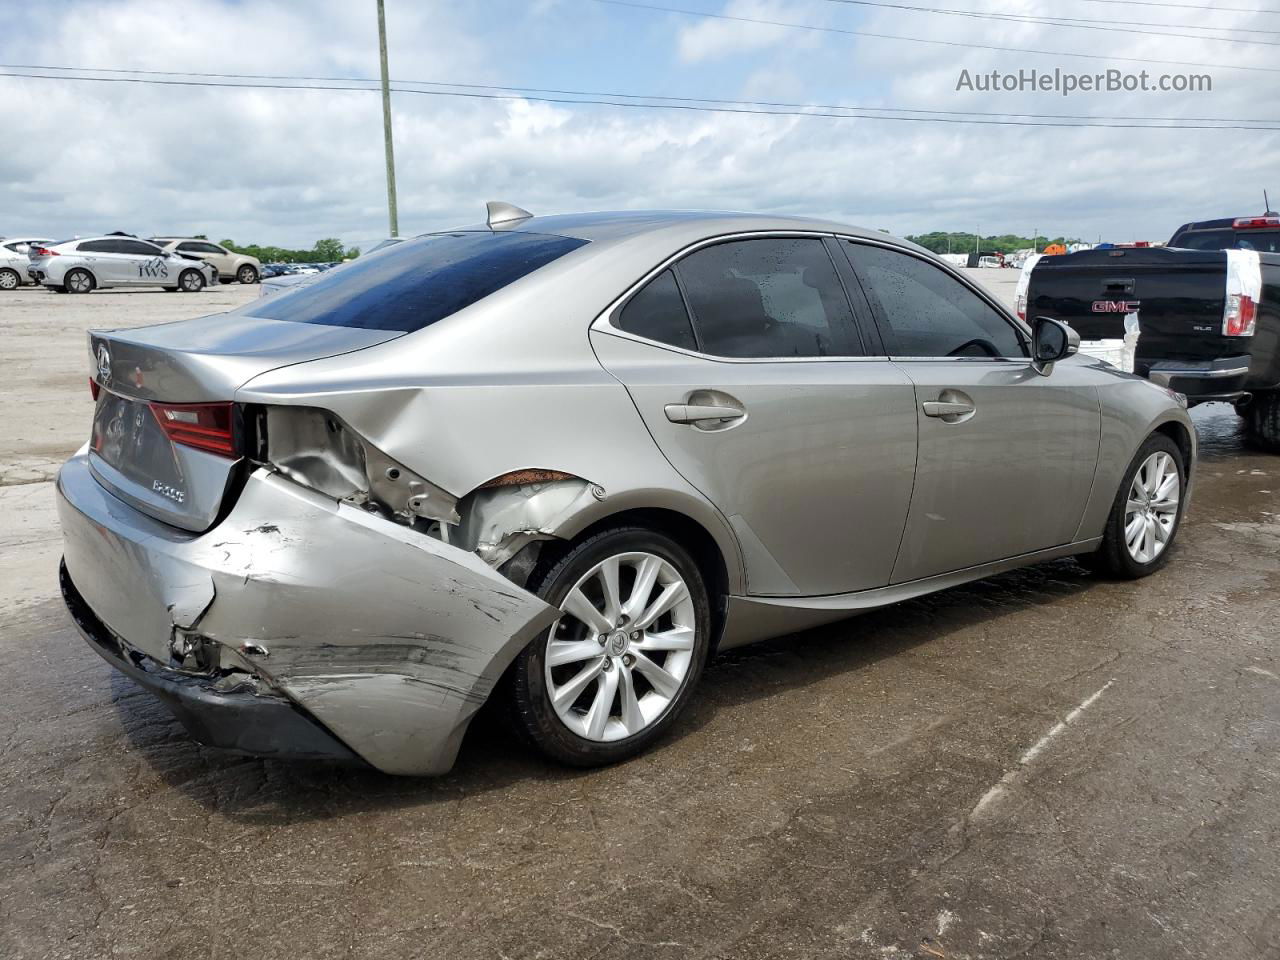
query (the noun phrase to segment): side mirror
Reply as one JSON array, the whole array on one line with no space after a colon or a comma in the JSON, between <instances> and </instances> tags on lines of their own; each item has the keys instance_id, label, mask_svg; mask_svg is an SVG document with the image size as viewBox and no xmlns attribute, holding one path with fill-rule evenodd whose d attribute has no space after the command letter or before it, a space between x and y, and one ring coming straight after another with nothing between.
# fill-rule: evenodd
<instances>
[{"instance_id":1,"label":"side mirror","mask_svg":"<svg viewBox=\"0 0 1280 960\"><path fill-rule=\"evenodd\" d=\"M1080 341L1079 334L1064 322L1053 318L1040 316L1033 321L1032 368L1042 376L1049 376L1055 362L1078 353Z\"/></svg>"}]
</instances>

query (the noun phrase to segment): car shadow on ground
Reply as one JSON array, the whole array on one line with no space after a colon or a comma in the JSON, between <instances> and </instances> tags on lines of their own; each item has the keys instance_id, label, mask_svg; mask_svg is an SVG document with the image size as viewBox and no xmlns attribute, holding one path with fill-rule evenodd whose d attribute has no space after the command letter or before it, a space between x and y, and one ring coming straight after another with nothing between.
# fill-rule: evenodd
<instances>
[{"instance_id":1,"label":"car shadow on ground","mask_svg":"<svg viewBox=\"0 0 1280 960\"><path fill-rule=\"evenodd\" d=\"M366 767L315 761L287 761L239 756L197 745L152 697L129 697L136 689L127 678L113 673L113 697L122 726L138 754L171 786L220 816L247 823L278 825L455 800L506 788L523 780L565 784L600 775L598 771L565 768L547 761L515 736L496 705L487 705L472 723L453 771L435 779L390 776ZM1029 609L1049 608L1101 583L1072 560L1062 560L1010 572L832 624L719 654L708 665L692 707L674 730L647 755L672 749L714 721L719 711L865 669L974 625L988 624ZM646 762L643 756L628 763Z\"/></svg>"}]
</instances>

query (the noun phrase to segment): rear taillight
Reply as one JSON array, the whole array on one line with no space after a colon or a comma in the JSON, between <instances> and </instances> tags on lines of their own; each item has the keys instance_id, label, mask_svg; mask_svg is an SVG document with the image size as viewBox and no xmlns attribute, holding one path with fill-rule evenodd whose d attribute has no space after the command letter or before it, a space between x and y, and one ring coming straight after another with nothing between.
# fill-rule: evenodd
<instances>
[{"instance_id":1,"label":"rear taillight","mask_svg":"<svg viewBox=\"0 0 1280 960\"><path fill-rule=\"evenodd\" d=\"M36 247L34 254L36 256L55 256L60 254L55 250L43 247Z\"/></svg>"},{"instance_id":2,"label":"rear taillight","mask_svg":"<svg viewBox=\"0 0 1280 960\"><path fill-rule=\"evenodd\" d=\"M1025 294L1017 295L1016 304L1016 310L1018 318L1024 321L1026 320L1026 314L1027 298Z\"/></svg>"},{"instance_id":3,"label":"rear taillight","mask_svg":"<svg viewBox=\"0 0 1280 960\"><path fill-rule=\"evenodd\" d=\"M1258 251L1230 249L1226 251L1227 263L1226 292L1223 316L1223 334L1227 336L1253 336L1256 327L1257 311L1261 300L1262 292L1260 261Z\"/></svg>"},{"instance_id":4,"label":"rear taillight","mask_svg":"<svg viewBox=\"0 0 1280 960\"><path fill-rule=\"evenodd\" d=\"M89 379L89 386L92 398L96 403L100 392L100 385L91 376Z\"/></svg>"},{"instance_id":5,"label":"rear taillight","mask_svg":"<svg viewBox=\"0 0 1280 960\"><path fill-rule=\"evenodd\" d=\"M1237 218L1233 221L1233 229L1256 229L1275 228L1280 227L1280 216L1262 216L1256 217Z\"/></svg>"},{"instance_id":6,"label":"rear taillight","mask_svg":"<svg viewBox=\"0 0 1280 960\"><path fill-rule=\"evenodd\" d=\"M161 427L172 442L230 458L238 458L235 430L234 404L230 403L178 404L151 403L150 407Z\"/></svg>"}]
</instances>

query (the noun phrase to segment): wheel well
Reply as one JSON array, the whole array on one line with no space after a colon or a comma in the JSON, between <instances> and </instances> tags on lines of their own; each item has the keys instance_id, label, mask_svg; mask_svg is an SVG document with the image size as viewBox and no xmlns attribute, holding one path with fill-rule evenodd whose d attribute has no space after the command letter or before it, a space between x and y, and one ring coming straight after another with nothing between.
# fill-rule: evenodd
<instances>
[{"instance_id":1,"label":"wheel well","mask_svg":"<svg viewBox=\"0 0 1280 960\"><path fill-rule=\"evenodd\" d=\"M587 538L607 528L628 525L637 525L666 534L690 552L705 580L711 604L713 652L718 644L727 616L728 574L725 560L713 536L698 522L679 512L658 508L639 508L622 511L602 518L581 531L572 541L543 541L538 563L555 560L574 543Z\"/></svg>"},{"instance_id":2,"label":"wheel well","mask_svg":"<svg viewBox=\"0 0 1280 960\"><path fill-rule=\"evenodd\" d=\"M1157 426L1154 432L1168 436L1175 444L1181 453L1185 469L1189 471L1191 467L1192 447L1190 435L1183 425L1174 421L1169 421Z\"/></svg>"}]
</instances>

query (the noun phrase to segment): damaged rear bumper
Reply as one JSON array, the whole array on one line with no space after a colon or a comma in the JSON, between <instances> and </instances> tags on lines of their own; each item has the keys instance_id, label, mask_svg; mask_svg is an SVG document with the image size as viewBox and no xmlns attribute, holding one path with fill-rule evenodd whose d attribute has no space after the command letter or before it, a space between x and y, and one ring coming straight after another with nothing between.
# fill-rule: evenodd
<instances>
[{"instance_id":1,"label":"damaged rear bumper","mask_svg":"<svg viewBox=\"0 0 1280 960\"><path fill-rule=\"evenodd\" d=\"M124 646L91 610L70 579L64 562L60 568L60 587L66 606L82 636L110 665L162 700L193 738L204 744L242 753L292 759L322 759L358 761L354 753L284 696L263 695L245 684L222 688L214 678L189 675L165 668L153 659L135 651L126 654Z\"/></svg>"},{"instance_id":2,"label":"damaged rear bumper","mask_svg":"<svg viewBox=\"0 0 1280 960\"><path fill-rule=\"evenodd\" d=\"M474 555L320 495L260 469L249 476L230 513L214 528L196 536L153 520L114 497L94 479L82 454L63 466L57 485L64 544L64 595L83 634L109 662L164 699L198 740L247 752L307 756L357 756L385 773L430 774L449 770L468 723L516 654L557 617L557 611L504 578Z\"/></svg>"}]
</instances>

